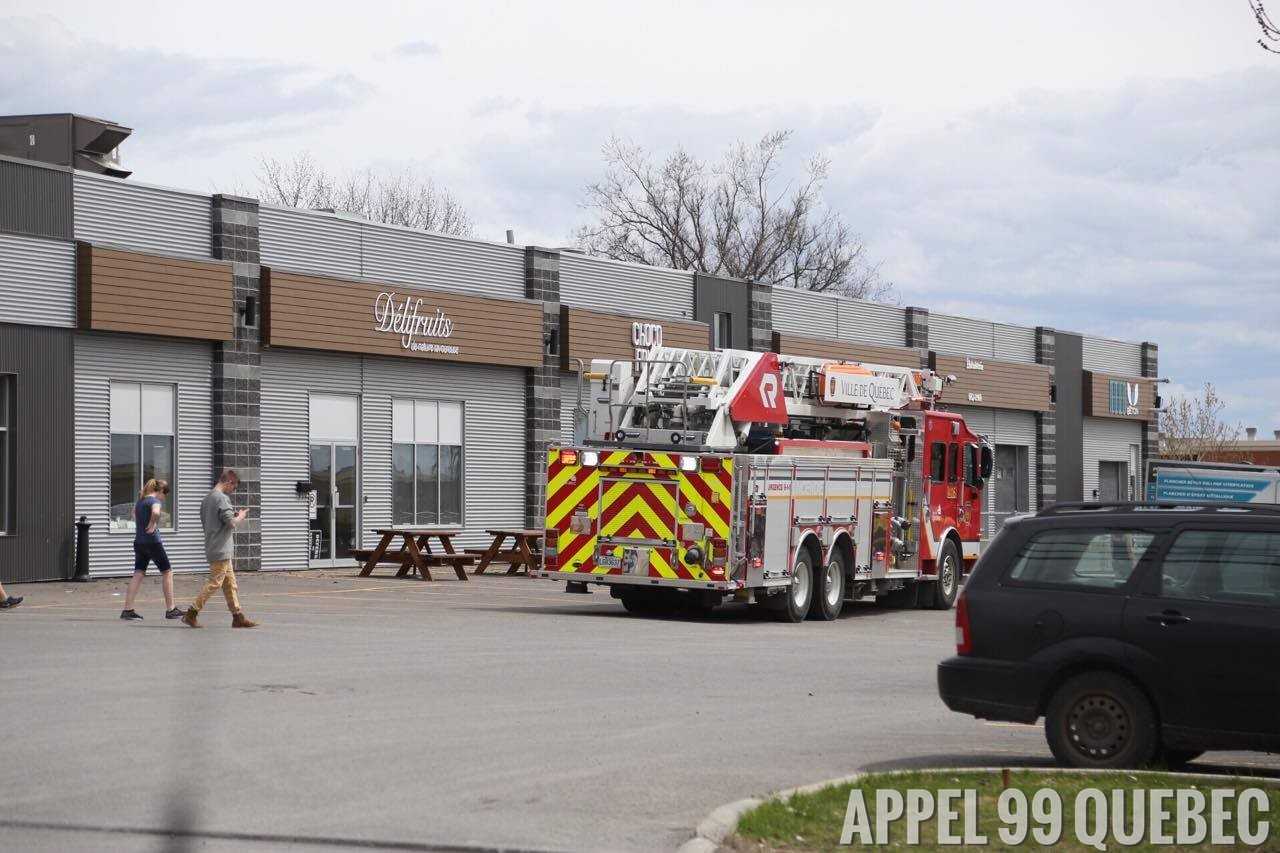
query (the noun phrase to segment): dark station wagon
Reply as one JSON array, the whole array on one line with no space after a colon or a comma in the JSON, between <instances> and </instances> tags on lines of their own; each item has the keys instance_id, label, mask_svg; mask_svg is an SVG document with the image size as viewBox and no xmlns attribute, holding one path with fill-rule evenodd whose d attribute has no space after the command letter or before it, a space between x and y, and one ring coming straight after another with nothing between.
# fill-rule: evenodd
<instances>
[{"instance_id":1,"label":"dark station wagon","mask_svg":"<svg viewBox=\"0 0 1280 853\"><path fill-rule=\"evenodd\" d=\"M1048 745L1060 764L1084 767L1133 767L1156 763L1178 766L1213 748L1280 751L1280 511L1273 507L1197 504L1089 503L1056 505L1038 514L1009 520L981 558L957 603L957 654L938 665L939 694L950 709L985 719L1032 723L1044 716Z\"/></svg>"}]
</instances>

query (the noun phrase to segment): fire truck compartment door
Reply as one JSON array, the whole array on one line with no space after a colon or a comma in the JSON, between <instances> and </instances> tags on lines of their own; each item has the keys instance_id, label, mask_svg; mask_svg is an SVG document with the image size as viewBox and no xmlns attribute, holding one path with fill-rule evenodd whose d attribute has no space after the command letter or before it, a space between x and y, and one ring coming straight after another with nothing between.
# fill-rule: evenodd
<instances>
[{"instance_id":1,"label":"fire truck compartment door","mask_svg":"<svg viewBox=\"0 0 1280 853\"><path fill-rule=\"evenodd\" d=\"M625 574L665 578L676 578L679 488L676 481L624 475L603 480L596 565Z\"/></svg>"}]
</instances>

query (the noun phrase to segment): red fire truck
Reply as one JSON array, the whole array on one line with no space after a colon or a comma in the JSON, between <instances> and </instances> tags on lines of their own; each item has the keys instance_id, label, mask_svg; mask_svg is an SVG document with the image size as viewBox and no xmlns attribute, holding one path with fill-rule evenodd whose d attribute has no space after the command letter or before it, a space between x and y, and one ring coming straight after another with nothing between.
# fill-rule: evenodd
<instances>
[{"instance_id":1,"label":"red fire truck","mask_svg":"<svg viewBox=\"0 0 1280 853\"><path fill-rule=\"evenodd\" d=\"M638 362L597 360L581 366L574 443L548 450L544 559L535 576L567 581L567 591L586 592L588 584L604 584L633 613L680 607L704 611L730 598L775 611L783 620L835 619L847 601L871 597L888 606L951 608L962 576L979 553L982 493L993 462L990 447L969 430L961 416L935 408L945 384L943 377L922 369L734 350L708 351L655 346Z\"/></svg>"}]
</instances>

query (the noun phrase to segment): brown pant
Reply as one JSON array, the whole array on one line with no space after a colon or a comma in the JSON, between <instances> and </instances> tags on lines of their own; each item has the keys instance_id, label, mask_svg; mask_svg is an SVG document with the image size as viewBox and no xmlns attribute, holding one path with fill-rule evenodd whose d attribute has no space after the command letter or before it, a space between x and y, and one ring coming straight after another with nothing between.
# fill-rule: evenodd
<instances>
[{"instance_id":1,"label":"brown pant","mask_svg":"<svg viewBox=\"0 0 1280 853\"><path fill-rule=\"evenodd\" d=\"M234 614L241 612L238 596L238 590L236 578L231 560L211 562L210 569L210 578L192 604L192 609L199 612L208 600L221 586L230 612Z\"/></svg>"}]
</instances>

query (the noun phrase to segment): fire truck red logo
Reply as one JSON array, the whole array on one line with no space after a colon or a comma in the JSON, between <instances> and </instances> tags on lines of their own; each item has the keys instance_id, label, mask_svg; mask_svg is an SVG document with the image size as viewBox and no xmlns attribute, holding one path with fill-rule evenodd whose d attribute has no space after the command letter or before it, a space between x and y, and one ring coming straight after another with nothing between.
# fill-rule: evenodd
<instances>
[{"instance_id":1,"label":"fire truck red logo","mask_svg":"<svg viewBox=\"0 0 1280 853\"><path fill-rule=\"evenodd\" d=\"M730 404L730 417L737 422L747 421L759 423L780 424L789 423L777 355L773 353L764 353L751 372Z\"/></svg>"}]
</instances>

